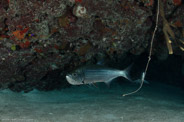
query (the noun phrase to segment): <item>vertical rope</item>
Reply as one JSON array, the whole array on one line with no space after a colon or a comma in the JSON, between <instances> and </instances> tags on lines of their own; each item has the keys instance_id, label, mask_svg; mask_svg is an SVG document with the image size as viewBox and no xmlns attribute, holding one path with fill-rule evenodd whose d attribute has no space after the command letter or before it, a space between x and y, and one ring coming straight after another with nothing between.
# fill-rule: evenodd
<instances>
[{"instance_id":1,"label":"vertical rope","mask_svg":"<svg viewBox=\"0 0 184 122\"><path fill-rule=\"evenodd\" d=\"M133 94L137 92L142 88L145 78L147 72L151 59L153 46L153 42L155 35L156 31L158 27L159 12L159 3L160 5L159 1L160 0L158 0L157 5L157 10L156 23L154 31L152 35L151 42L150 43L150 47L148 59L145 70L142 75L141 82L141 83L138 89L132 92L125 94L121 95L124 96L125 96Z\"/></svg>"}]
</instances>

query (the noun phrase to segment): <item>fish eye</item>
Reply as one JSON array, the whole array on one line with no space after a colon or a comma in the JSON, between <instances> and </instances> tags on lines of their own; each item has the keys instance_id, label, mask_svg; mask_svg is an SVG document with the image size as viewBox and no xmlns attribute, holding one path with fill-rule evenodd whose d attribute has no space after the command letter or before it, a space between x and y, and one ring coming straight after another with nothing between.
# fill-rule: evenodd
<instances>
[{"instance_id":1,"label":"fish eye","mask_svg":"<svg viewBox=\"0 0 184 122\"><path fill-rule=\"evenodd\" d=\"M77 75L77 73L73 73L73 76L76 77Z\"/></svg>"}]
</instances>

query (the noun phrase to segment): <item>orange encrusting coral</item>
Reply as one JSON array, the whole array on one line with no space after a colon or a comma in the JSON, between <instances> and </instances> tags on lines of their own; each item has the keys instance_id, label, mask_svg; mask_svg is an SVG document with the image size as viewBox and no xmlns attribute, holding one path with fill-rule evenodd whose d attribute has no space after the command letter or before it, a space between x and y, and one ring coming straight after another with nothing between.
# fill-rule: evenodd
<instances>
[{"instance_id":1,"label":"orange encrusting coral","mask_svg":"<svg viewBox=\"0 0 184 122\"><path fill-rule=\"evenodd\" d=\"M87 52L91 49L91 45L92 44L88 43L82 46L81 47L80 49L76 51L78 55L83 56L86 54L87 54Z\"/></svg>"},{"instance_id":2,"label":"orange encrusting coral","mask_svg":"<svg viewBox=\"0 0 184 122\"><path fill-rule=\"evenodd\" d=\"M173 4L177 6L177 5L181 5L182 4L182 0L173 0Z\"/></svg>"},{"instance_id":3,"label":"orange encrusting coral","mask_svg":"<svg viewBox=\"0 0 184 122\"><path fill-rule=\"evenodd\" d=\"M9 36L7 35L0 35L0 38L9 38Z\"/></svg>"},{"instance_id":4,"label":"orange encrusting coral","mask_svg":"<svg viewBox=\"0 0 184 122\"><path fill-rule=\"evenodd\" d=\"M30 41L27 40L27 41L23 43L23 42L18 45L22 48L28 48L30 45Z\"/></svg>"},{"instance_id":5,"label":"orange encrusting coral","mask_svg":"<svg viewBox=\"0 0 184 122\"><path fill-rule=\"evenodd\" d=\"M182 27L183 26L181 21L179 20L177 21L173 24L177 27Z\"/></svg>"},{"instance_id":6,"label":"orange encrusting coral","mask_svg":"<svg viewBox=\"0 0 184 122\"><path fill-rule=\"evenodd\" d=\"M26 34L29 29L30 28L27 28L23 29L25 30L17 30L13 32L13 35L19 40L20 40L24 39L25 35L25 32Z\"/></svg>"},{"instance_id":7,"label":"orange encrusting coral","mask_svg":"<svg viewBox=\"0 0 184 122\"><path fill-rule=\"evenodd\" d=\"M38 53L42 53L44 51L40 48L35 48L34 50Z\"/></svg>"},{"instance_id":8,"label":"orange encrusting coral","mask_svg":"<svg viewBox=\"0 0 184 122\"><path fill-rule=\"evenodd\" d=\"M24 34L28 32L27 31L30 29L28 28L23 29L25 30L20 31L20 34Z\"/></svg>"},{"instance_id":9,"label":"orange encrusting coral","mask_svg":"<svg viewBox=\"0 0 184 122\"><path fill-rule=\"evenodd\" d=\"M75 0L75 2L80 2L81 4L82 0Z\"/></svg>"},{"instance_id":10,"label":"orange encrusting coral","mask_svg":"<svg viewBox=\"0 0 184 122\"><path fill-rule=\"evenodd\" d=\"M20 30L17 30L13 32L13 34L18 40L22 40L24 37L24 35L22 34L20 34Z\"/></svg>"},{"instance_id":11,"label":"orange encrusting coral","mask_svg":"<svg viewBox=\"0 0 184 122\"><path fill-rule=\"evenodd\" d=\"M154 0L149 0L149 2L144 5L148 6L152 6L154 4Z\"/></svg>"}]
</instances>

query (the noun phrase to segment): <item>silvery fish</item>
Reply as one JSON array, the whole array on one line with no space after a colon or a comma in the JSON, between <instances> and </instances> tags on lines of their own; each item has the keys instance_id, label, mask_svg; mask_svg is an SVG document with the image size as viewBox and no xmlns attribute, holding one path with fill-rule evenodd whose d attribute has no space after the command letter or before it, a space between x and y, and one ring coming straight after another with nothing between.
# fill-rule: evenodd
<instances>
[{"instance_id":1,"label":"silvery fish","mask_svg":"<svg viewBox=\"0 0 184 122\"><path fill-rule=\"evenodd\" d=\"M101 65L88 65L90 66L85 66L78 69L73 72L73 73L66 75L66 78L69 83L73 85L91 84L93 84L99 82L103 82L107 84L111 84L109 83L114 79L118 77L123 77L131 81L129 74L129 73L131 66L130 66L124 70L120 70L106 67Z\"/></svg>"}]
</instances>

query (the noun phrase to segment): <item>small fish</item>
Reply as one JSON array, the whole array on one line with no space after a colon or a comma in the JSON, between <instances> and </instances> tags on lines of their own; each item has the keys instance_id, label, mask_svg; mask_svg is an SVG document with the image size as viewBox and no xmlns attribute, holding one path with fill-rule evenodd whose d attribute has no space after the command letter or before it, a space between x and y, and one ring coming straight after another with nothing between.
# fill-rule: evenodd
<instances>
[{"instance_id":1,"label":"small fish","mask_svg":"<svg viewBox=\"0 0 184 122\"><path fill-rule=\"evenodd\" d=\"M88 65L90 66L85 66L78 69L73 72L73 73L66 75L66 78L69 83L73 85L91 84L93 84L99 82L103 82L107 84L111 84L109 83L114 79L118 77L123 77L131 81L129 74L129 73L131 66L130 66L124 70L120 70L106 67L101 65Z\"/></svg>"}]
</instances>

